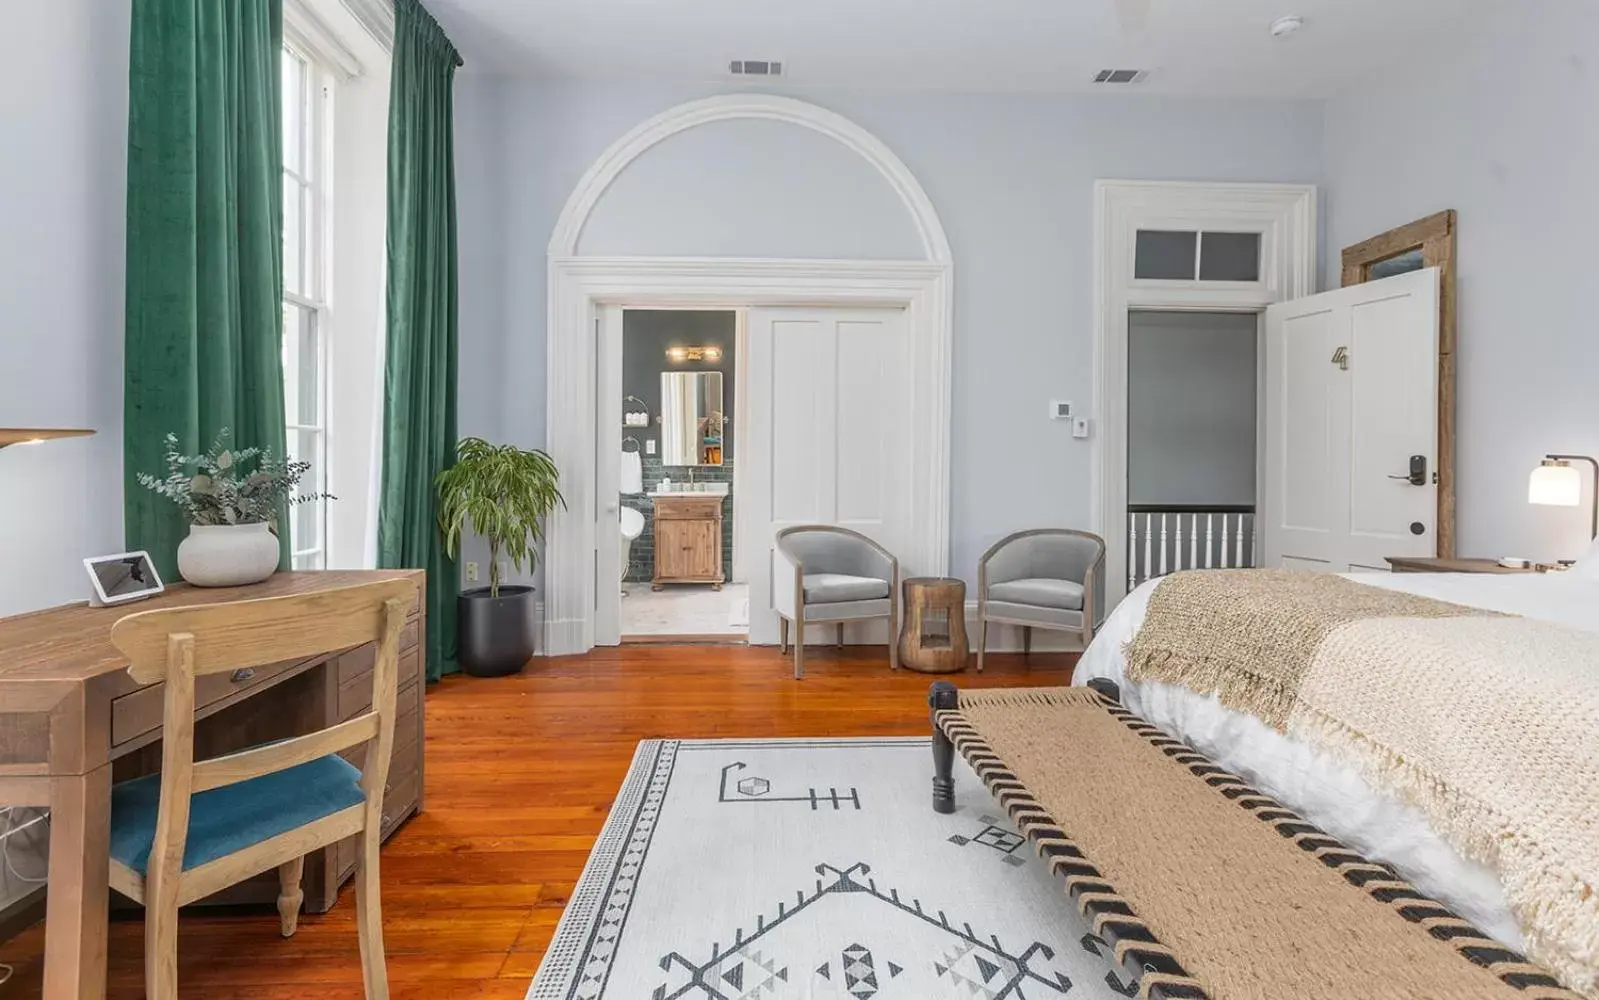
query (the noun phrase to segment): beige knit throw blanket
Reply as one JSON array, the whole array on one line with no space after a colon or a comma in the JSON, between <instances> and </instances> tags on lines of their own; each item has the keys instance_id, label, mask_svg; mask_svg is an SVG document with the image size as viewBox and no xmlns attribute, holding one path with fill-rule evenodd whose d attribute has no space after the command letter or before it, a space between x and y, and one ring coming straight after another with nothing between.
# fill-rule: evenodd
<instances>
[{"instance_id":1,"label":"beige knit throw blanket","mask_svg":"<svg viewBox=\"0 0 1599 1000\"><path fill-rule=\"evenodd\" d=\"M1359 584L1334 575L1267 570L1183 572L1166 578L1153 590L1143 625L1127 648L1129 679L1181 685L1258 718L1276 730L1337 756L1379 789L1424 811L1435 831L1462 854L1494 869L1525 935L1527 953L1579 994L1599 996L1599 635Z\"/></svg>"}]
</instances>

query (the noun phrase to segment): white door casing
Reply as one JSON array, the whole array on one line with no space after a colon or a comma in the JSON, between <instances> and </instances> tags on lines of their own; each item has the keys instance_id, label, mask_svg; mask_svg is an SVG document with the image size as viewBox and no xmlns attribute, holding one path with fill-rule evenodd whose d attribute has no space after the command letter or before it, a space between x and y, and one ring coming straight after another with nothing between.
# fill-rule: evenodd
<instances>
[{"instance_id":1,"label":"white door casing","mask_svg":"<svg viewBox=\"0 0 1599 1000\"><path fill-rule=\"evenodd\" d=\"M550 655L582 653L594 646L596 635L596 394L600 391L594 316L601 305L646 302L661 306L866 305L904 308L909 336L909 365L915 389L909 408L915 478L904 485L912 503L905 560L926 574L948 572L951 356L953 340L953 256L946 233L928 195L905 164L883 142L843 116L808 102L769 94L729 94L684 103L648 119L612 144L592 165L569 196L550 238L547 271L546 449L557 463L568 508L556 511L547 521L544 563L543 653ZM633 161L672 136L704 124L741 119L773 121L811 129L859 155L888 182L917 231L926 259L912 261L580 256L577 251L584 226L605 192Z\"/></svg>"},{"instance_id":2,"label":"white door casing","mask_svg":"<svg viewBox=\"0 0 1599 1000\"><path fill-rule=\"evenodd\" d=\"M1102 180L1095 183L1095 274L1094 303L1095 427L1092 441L1094 478L1090 524L1106 541L1106 588L1107 612L1125 595L1127 582L1127 344L1129 311L1135 309L1240 312L1262 310L1270 304L1309 295L1316 289L1317 258L1316 189L1314 185ZM1136 239L1139 230L1164 230L1260 233L1262 254L1258 282L1135 279Z\"/></svg>"},{"instance_id":3,"label":"white door casing","mask_svg":"<svg viewBox=\"0 0 1599 1000\"><path fill-rule=\"evenodd\" d=\"M596 435L595 482L593 509L595 548L595 600L594 645L617 645L621 641L620 588L621 565L620 560L620 457L624 436L620 417L623 399L622 368L624 309L618 305L605 305L598 309L595 323L596 375L600 386L595 398L598 408L595 418Z\"/></svg>"},{"instance_id":4,"label":"white door casing","mask_svg":"<svg viewBox=\"0 0 1599 1000\"><path fill-rule=\"evenodd\" d=\"M755 550L751 559L751 643L768 644L777 641L777 618L772 609L772 544L778 530L800 524L830 524L861 532L906 560L910 547L911 502L902 484L911 481L911 434L904 418L912 391L905 317L903 310L869 309L766 308L749 311L749 384L750 434L740 442L738 462L749 464L746 491L734 504L745 503ZM848 641L882 643L888 638L883 622L848 626Z\"/></svg>"},{"instance_id":5,"label":"white door casing","mask_svg":"<svg viewBox=\"0 0 1599 1000\"><path fill-rule=\"evenodd\" d=\"M1338 572L1387 569L1385 556L1432 556L1436 551L1438 270L1428 269L1271 306L1267 310L1266 365L1267 394L1265 508L1260 519L1265 565ZM1421 486L1406 481L1412 456L1421 456L1427 465Z\"/></svg>"}]
</instances>

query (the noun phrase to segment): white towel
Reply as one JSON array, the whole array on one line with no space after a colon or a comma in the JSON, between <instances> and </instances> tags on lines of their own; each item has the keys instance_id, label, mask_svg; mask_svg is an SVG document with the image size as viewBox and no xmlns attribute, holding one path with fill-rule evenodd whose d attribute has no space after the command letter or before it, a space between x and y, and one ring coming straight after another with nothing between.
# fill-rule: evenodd
<instances>
[{"instance_id":1,"label":"white towel","mask_svg":"<svg viewBox=\"0 0 1599 1000\"><path fill-rule=\"evenodd\" d=\"M639 451L628 451L624 450L621 454L620 479L620 494L635 494L643 492L642 463Z\"/></svg>"}]
</instances>

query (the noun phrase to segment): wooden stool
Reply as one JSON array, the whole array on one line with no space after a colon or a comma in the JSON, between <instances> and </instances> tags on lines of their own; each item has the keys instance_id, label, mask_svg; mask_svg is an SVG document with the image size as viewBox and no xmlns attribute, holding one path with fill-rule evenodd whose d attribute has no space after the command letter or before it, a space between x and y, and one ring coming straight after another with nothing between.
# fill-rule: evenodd
<instances>
[{"instance_id":1,"label":"wooden stool","mask_svg":"<svg viewBox=\"0 0 1599 1000\"><path fill-rule=\"evenodd\" d=\"M969 647L964 620L965 584L959 578L917 577L903 581L903 622L898 642L900 665L914 671L926 673L950 673L964 670L967 666Z\"/></svg>"}]
</instances>

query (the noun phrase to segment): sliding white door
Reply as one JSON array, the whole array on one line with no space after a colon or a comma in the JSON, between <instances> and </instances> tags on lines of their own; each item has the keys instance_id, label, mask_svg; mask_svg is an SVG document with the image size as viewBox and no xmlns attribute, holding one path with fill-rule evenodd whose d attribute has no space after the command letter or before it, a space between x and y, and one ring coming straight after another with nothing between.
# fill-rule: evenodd
<instances>
[{"instance_id":1,"label":"sliding white door","mask_svg":"<svg viewBox=\"0 0 1599 1000\"><path fill-rule=\"evenodd\" d=\"M777 619L771 608L772 540L779 529L800 524L835 524L864 533L903 558L909 527L911 469L910 386L907 327L902 310L766 308L749 312L748 389L749 435L739 442L738 462L747 466L743 496L734 497L735 504L746 504L752 551L735 554L748 568L751 586L751 643L769 644L777 641ZM886 625L851 626L850 642L885 642ZM824 638L818 629L811 641Z\"/></svg>"}]
</instances>

